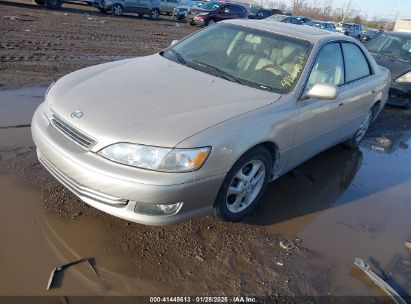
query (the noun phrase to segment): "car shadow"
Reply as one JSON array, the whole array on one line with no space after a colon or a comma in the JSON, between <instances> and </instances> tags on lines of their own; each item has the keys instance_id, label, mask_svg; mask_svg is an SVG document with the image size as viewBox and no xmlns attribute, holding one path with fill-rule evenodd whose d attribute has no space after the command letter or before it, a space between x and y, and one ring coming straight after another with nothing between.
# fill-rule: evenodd
<instances>
[{"instance_id":1,"label":"car shadow","mask_svg":"<svg viewBox=\"0 0 411 304\"><path fill-rule=\"evenodd\" d=\"M361 165L363 156L362 152L358 149L350 149L340 145L326 151L309 160L295 169L276 180L268 186L261 204L254 214L243 221L249 224L266 226L282 222L308 214L331 208L334 203L349 186L352 182Z\"/></svg>"}]
</instances>

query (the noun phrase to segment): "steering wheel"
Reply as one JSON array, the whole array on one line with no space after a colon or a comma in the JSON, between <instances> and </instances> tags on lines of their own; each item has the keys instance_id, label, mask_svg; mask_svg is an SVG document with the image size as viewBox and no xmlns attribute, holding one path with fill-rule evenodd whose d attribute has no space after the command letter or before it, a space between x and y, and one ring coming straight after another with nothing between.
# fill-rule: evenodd
<instances>
[{"instance_id":1,"label":"steering wheel","mask_svg":"<svg viewBox=\"0 0 411 304\"><path fill-rule=\"evenodd\" d=\"M262 67L261 70L267 70L272 69L280 72L281 76L292 76L292 74L283 68L279 66L272 64L267 64Z\"/></svg>"}]
</instances>

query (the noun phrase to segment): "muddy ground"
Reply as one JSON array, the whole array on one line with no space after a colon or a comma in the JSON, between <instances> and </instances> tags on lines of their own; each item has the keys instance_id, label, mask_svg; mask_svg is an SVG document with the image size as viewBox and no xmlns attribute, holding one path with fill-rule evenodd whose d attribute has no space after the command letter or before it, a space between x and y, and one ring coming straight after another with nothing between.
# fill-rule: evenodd
<instances>
[{"instance_id":1,"label":"muddy ground","mask_svg":"<svg viewBox=\"0 0 411 304\"><path fill-rule=\"evenodd\" d=\"M89 6L66 3L61 11L48 11L26 2L0 2L0 243L0 295L201 295L314 296L321 300L323 296L331 296L333 301L364 302L363 296L379 297L384 294L351 265L355 256L362 257L404 296L411 294L410 254L402 244L411 239L410 218L411 157L409 147L411 135L411 115L409 111L387 106L369 132L361 150L352 150L339 146L323 153L270 185L261 207L254 215L239 224L222 223L208 216L181 224L164 227L150 227L119 220L87 206L57 183L38 163L30 136L30 117L49 83L74 70L103 62L155 53L173 41L191 33L197 29L164 16L158 22L130 15L119 18L101 14ZM46 292L45 287L51 269L57 265L84 256L92 258L100 276L96 276L86 266L80 265L68 271L53 290ZM379 303L383 298L372 298ZM307 298L297 298L303 303Z\"/></svg>"}]
</instances>

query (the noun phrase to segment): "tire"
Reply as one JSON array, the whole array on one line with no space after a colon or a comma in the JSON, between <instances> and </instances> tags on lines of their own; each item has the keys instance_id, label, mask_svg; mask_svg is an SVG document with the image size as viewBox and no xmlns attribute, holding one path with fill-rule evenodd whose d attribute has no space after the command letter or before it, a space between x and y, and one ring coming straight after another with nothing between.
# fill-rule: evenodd
<instances>
[{"instance_id":1,"label":"tire","mask_svg":"<svg viewBox=\"0 0 411 304\"><path fill-rule=\"evenodd\" d=\"M103 8L99 8L99 11L104 14L108 13L107 12L107 9Z\"/></svg>"},{"instance_id":2,"label":"tire","mask_svg":"<svg viewBox=\"0 0 411 304\"><path fill-rule=\"evenodd\" d=\"M216 20L212 18L208 20L206 25L209 26L214 25L216 22Z\"/></svg>"},{"instance_id":3,"label":"tire","mask_svg":"<svg viewBox=\"0 0 411 304\"><path fill-rule=\"evenodd\" d=\"M33 0L34 3L38 5L43 6L45 4L45 0Z\"/></svg>"},{"instance_id":4,"label":"tire","mask_svg":"<svg viewBox=\"0 0 411 304\"><path fill-rule=\"evenodd\" d=\"M374 107L368 111L368 112L363 122L362 123L359 128L352 137L352 138L345 142L343 143L347 146L354 149L358 148L366 133L374 118L375 112Z\"/></svg>"},{"instance_id":5,"label":"tire","mask_svg":"<svg viewBox=\"0 0 411 304\"><path fill-rule=\"evenodd\" d=\"M270 179L272 164L272 158L268 150L263 147L257 147L243 154L229 171L219 191L213 206L214 215L219 219L223 221L228 221L232 222L241 220L244 217L252 212L261 201Z\"/></svg>"},{"instance_id":6,"label":"tire","mask_svg":"<svg viewBox=\"0 0 411 304\"><path fill-rule=\"evenodd\" d=\"M62 0L44 0L44 5L49 9L60 9L62 4Z\"/></svg>"},{"instance_id":7,"label":"tire","mask_svg":"<svg viewBox=\"0 0 411 304\"><path fill-rule=\"evenodd\" d=\"M122 5L118 4L114 4L112 8L112 14L115 16L121 16L123 13L123 9Z\"/></svg>"},{"instance_id":8,"label":"tire","mask_svg":"<svg viewBox=\"0 0 411 304\"><path fill-rule=\"evenodd\" d=\"M145 15L141 13L140 13L137 15L141 18Z\"/></svg>"},{"instance_id":9,"label":"tire","mask_svg":"<svg viewBox=\"0 0 411 304\"><path fill-rule=\"evenodd\" d=\"M150 12L149 17L150 15L150 19L156 20L159 19L160 15L160 11L157 9L152 9Z\"/></svg>"}]
</instances>

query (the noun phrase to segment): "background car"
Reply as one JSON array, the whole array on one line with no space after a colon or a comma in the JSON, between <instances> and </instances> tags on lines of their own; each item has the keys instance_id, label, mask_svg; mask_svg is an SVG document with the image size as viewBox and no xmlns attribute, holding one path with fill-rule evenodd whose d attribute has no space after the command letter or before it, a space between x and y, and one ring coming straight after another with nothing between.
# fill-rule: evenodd
<instances>
[{"instance_id":1,"label":"background car","mask_svg":"<svg viewBox=\"0 0 411 304\"><path fill-rule=\"evenodd\" d=\"M174 7L173 13L173 17L174 17L179 20L185 20L191 8L201 8L202 5L206 3L207 2L197 1L188 1L190 2L186 2L182 5L175 8Z\"/></svg>"},{"instance_id":2,"label":"background car","mask_svg":"<svg viewBox=\"0 0 411 304\"><path fill-rule=\"evenodd\" d=\"M220 3L210 2L201 6L199 11L195 13L191 9L187 19L191 25L196 25L205 26L214 24L219 21L233 19L246 18L248 17L248 13L247 9L243 6L238 4L232 3ZM207 10L210 6L211 10Z\"/></svg>"},{"instance_id":3,"label":"background car","mask_svg":"<svg viewBox=\"0 0 411 304\"><path fill-rule=\"evenodd\" d=\"M371 52L378 64L385 67L390 70L392 79L389 94L389 98L387 103L411 109L411 33L403 32L385 32L377 36L366 44L366 48Z\"/></svg>"},{"instance_id":4,"label":"background car","mask_svg":"<svg viewBox=\"0 0 411 304\"><path fill-rule=\"evenodd\" d=\"M360 41L365 44L366 43L381 33L381 31L373 29L365 28L364 29L360 36Z\"/></svg>"},{"instance_id":5,"label":"background car","mask_svg":"<svg viewBox=\"0 0 411 304\"><path fill-rule=\"evenodd\" d=\"M100 11L104 13L110 10L114 16L120 16L124 13L137 13L141 17L146 14L153 19L158 19L160 15L160 0L126 0L128 1L120 0L96 0L93 4L93 6L97 7Z\"/></svg>"},{"instance_id":6,"label":"background car","mask_svg":"<svg viewBox=\"0 0 411 304\"><path fill-rule=\"evenodd\" d=\"M282 11L275 9L260 9L255 12L250 12L250 9L249 12L248 18L251 19L257 19L259 20L264 19L270 16L278 14L282 14Z\"/></svg>"},{"instance_id":7,"label":"background car","mask_svg":"<svg viewBox=\"0 0 411 304\"><path fill-rule=\"evenodd\" d=\"M361 35L363 31L363 29L361 25L360 24L352 23L344 23L336 29L338 31L345 35L355 38L355 39L360 40Z\"/></svg>"},{"instance_id":8,"label":"background car","mask_svg":"<svg viewBox=\"0 0 411 304\"><path fill-rule=\"evenodd\" d=\"M160 0L160 9L161 13L166 14L171 14L173 13L175 8L181 5L182 1L180 0Z\"/></svg>"},{"instance_id":9,"label":"background car","mask_svg":"<svg viewBox=\"0 0 411 304\"><path fill-rule=\"evenodd\" d=\"M273 15L271 16L266 18L265 20L275 21L279 22L288 23L299 25L302 25L310 21L311 21L311 19L307 17L297 16L279 15Z\"/></svg>"},{"instance_id":10,"label":"background car","mask_svg":"<svg viewBox=\"0 0 411 304\"><path fill-rule=\"evenodd\" d=\"M332 32L336 32L336 30L332 24L333 23L327 22L314 20L308 21L310 22L305 23L306 25L315 27Z\"/></svg>"}]
</instances>

